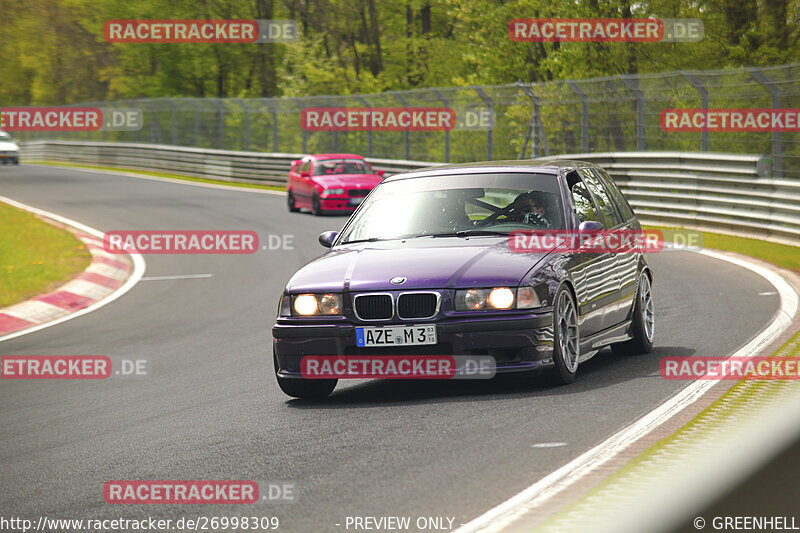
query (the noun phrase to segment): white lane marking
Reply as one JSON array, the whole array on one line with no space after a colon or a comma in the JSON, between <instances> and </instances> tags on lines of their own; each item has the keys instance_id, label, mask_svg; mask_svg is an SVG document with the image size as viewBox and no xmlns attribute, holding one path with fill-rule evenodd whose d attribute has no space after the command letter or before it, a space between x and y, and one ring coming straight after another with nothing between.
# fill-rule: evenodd
<instances>
[{"instance_id":1,"label":"white lane marking","mask_svg":"<svg viewBox=\"0 0 800 533\"><path fill-rule=\"evenodd\" d=\"M562 447L567 445L567 443L565 442L545 442L543 443L537 443L530 446L533 448L549 448Z\"/></svg>"},{"instance_id":2,"label":"white lane marking","mask_svg":"<svg viewBox=\"0 0 800 533\"><path fill-rule=\"evenodd\" d=\"M141 281L152 281L171 280L190 279L205 278L209 278L213 277L213 274L195 274L191 275L183 275L161 276L157 276L145 277L141 278Z\"/></svg>"},{"instance_id":3,"label":"white lane marking","mask_svg":"<svg viewBox=\"0 0 800 533\"><path fill-rule=\"evenodd\" d=\"M458 529L455 533L488 532L499 532L532 509L565 490L582 478L606 463L633 443L646 435L704 395L718 381L705 380L694 382L644 416L568 463ZM798 310L798 294L789 282L776 272L746 260L732 257L708 250L690 251L737 265L756 273L772 284L780 295L780 306L772 322L751 340L728 357L751 357L756 355L789 327Z\"/></svg>"},{"instance_id":4,"label":"white lane marking","mask_svg":"<svg viewBox=\"0 0 800 533\"><path fill-rule=\"evenodd\" d=\"M55 320L26 329L11 333L0 337L1 342L32 333L67 321L92 312L112 302L126 293L141 279L146 268L146 263L140 254L131 253L130 256L133 262L133 270L128 280L111 294L105 298L80 310ZM0 201L32 213L38 214L102 239L104 234L103 232L62 216L46 211L0 196Z\"/></svg>"},{"instance_id":5,"label":"white lane marking","mask_svg":"<svg viewBox=\"0 0 800 533\"><path fill-rule=\"evenodd\" d=\"M45 165L29 164L26 166L33 166L51 168L56 168L84 172L116 175L141 179L201 187L235 191L242 192L252 192L262 194L286 195L286 191L276 191L274 190L232 186L216 184L211 184L178 179L156 177L120 171L107 170L87 169L67 166L55 165Z\"/></svg>"}]
</instances>

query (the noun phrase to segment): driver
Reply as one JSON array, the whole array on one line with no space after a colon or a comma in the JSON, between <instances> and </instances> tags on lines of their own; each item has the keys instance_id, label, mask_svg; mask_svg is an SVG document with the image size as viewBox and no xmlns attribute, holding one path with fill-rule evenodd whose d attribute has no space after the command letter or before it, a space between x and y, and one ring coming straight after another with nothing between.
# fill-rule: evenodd
<instances>
[{"instance_id":1,"label":"driver","mask_svg":"<svg viewBox=\"0 0 800 533\"><path fill-rule=\"evenodd\" d=\"M540 193L535 191L522 193L515 198L510 215L513 220L529 224L535 224L541 226L549 227L550 225L545 217L547 201Z\"/></svg>"}]
</instances>

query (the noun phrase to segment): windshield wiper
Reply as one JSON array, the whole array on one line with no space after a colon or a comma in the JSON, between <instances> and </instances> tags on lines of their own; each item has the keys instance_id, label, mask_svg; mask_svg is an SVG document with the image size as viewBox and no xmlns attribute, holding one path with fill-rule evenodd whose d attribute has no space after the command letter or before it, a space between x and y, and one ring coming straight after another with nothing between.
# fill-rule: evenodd
<instances>
[{"instance_id":1,"label":"windshield wiper","mask_svg":"<svg viewBox=\"0 0 800 533\"><path fill-rule=\"evenodd\" d=\"M480 236L508 236L510 233L494 230L486 230L473 229L469 230L463 230L454 232L438 233L424 236L437 237L450 237L454 236L457 237Z\"/></svg>"},{"instance_id":2,"label":"windshield wiper","mask_svg":"<svg viewBox=\"0 0 800 533\"><path fill-rule=\"evenodd\" d=\"M342 241L340 244L362 243L365 242L374 242L383 240L387 240L375 237L370 237L370 238L351 240L346 241Z\"/></svg>"}]
</instances>

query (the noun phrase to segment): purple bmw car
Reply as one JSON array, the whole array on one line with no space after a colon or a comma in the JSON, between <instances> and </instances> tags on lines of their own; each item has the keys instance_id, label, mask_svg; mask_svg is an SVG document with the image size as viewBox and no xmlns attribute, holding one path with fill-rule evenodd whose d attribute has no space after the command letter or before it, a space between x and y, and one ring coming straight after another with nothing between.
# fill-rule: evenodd
<instances>
[{"instance_id":1,"label":"purple bmw car","mask_svg":"<svg viewBox=\"0 0 800 533\"><path fill-rule=\"evenodd\" d=\"M497 373L546 370L558 384L573 382L579 365L609 344L617 352L630 354L651 352L654 332L654 307L651 289L652 275L644 253L588 253L579 249L517 253L509 248L510 235L521 230L560 230L581 233L605 229L641 231L641 226L623 195L603 170L591 164L571 161L532 162L499 161L445 166L393 175L377 186L340 231L320 234L319 242L330 250L301 268L289 281L280 301L278 319L272 330L275 374L280 387L289 396L315 399L329 395L336 386L336 379L305 379L300 368L304 356L491 356Z\"/></svg>"}]
</instances>

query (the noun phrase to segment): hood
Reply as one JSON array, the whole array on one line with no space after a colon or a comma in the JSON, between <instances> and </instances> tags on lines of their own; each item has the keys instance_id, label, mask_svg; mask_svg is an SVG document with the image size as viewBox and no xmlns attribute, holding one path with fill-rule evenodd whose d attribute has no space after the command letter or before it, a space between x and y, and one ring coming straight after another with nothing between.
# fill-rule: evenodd
<instances>
[{"instance_id":1,"label":"hood","mask_svg":"<svg viewBox=\"0 0 800 533\"><path fill-rule=\"evenodd\" d=\"M369 174L340 174L336 175L327 175L315 176L313 180L326 188L372 188L381 182L383 178L377 175Z\"/></svg>"},{"instance_id":2,"label":"hood","mask_svg":"<svg viewBox=\"0 0 800 533\"><path fill-rule=\"evenodd\" d=\"M13 142L4 141L0 141L0 151L18 151L18 148L19 149L17 144Z\"/></svg>"},{"instance_id":3,"label":"hood","mask_svg":"<svg viewBox=\"0 0 800 533\"><path fill-rule=\"evenodd\" d=\"M340 245L300 269L287 284L288 291L297 292L399 290L459 288L503 286L517 286L527 274L547 253L516 253L509 250L507 238L489 237L440 237ZM388 280L397 276L407 277L407 281L401 285L391 285Z\"/></svg>"}]
</instances>

